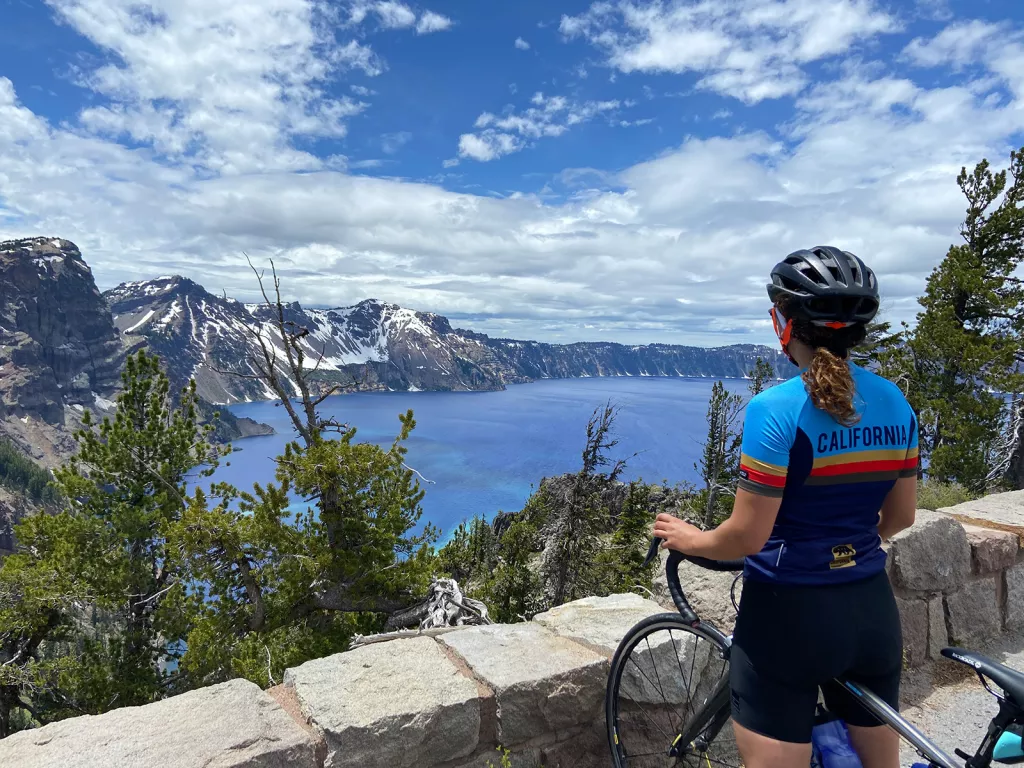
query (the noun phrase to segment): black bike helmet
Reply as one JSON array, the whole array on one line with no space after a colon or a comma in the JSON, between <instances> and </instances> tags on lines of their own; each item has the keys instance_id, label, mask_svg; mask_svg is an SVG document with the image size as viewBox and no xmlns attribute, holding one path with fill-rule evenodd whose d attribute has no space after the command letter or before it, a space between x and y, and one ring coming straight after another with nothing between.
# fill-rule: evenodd
<instances>
[{"instance_id":1,"label":"black bike helmet","mask_svg":"<svg viewBox=\"0 0 1024 768\"><path fill-rule=\"evenodd\" d=\"M832 246L816 246L810 249L794 251L771 270L771 283L766 286L770 298L774 304L783 299L787 313L804 317L817 325L849 325L869 322L876 315L879 305L878 285L874 274L857 255Z\"/></svg>"}]
</instances>

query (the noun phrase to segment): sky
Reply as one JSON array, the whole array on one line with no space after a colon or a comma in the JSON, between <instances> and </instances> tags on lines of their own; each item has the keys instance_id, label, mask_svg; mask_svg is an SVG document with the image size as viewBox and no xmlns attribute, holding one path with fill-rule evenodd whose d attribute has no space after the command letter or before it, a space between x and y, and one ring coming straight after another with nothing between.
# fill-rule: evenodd
<instances>
[{"instance_id":1,"label":"sky","mask_svg":"<svg viewBox=\"0 0 1024 768\"><path fill-rule=\"evenodd\" d=\"M827 243L858 253L879 275L886 319L913 320L927 276L958 237L965 204L955 176L983 158L1005 168L1011 150L1024 144L1024 3L1014 0L425 0L423 4L380 0L0 0L0 237L59 236L77 243L101 287L177 273L241 300L256 300L257 283L244 258L277 265L285 298L311 306L345 306L370 297L447 315L454 325L513 338L697 344L773 343L764 283L771 266L793 250Z\"/></svg>"}]
</instances>

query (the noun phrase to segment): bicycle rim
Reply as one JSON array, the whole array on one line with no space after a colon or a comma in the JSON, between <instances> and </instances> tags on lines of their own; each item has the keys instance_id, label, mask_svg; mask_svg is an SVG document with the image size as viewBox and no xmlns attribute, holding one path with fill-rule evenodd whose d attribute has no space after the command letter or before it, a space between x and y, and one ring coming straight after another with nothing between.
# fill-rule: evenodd
<instances>
[{"instance_id":1,"label":"bicycle rim","mask_svg":"<svg viewBox=\"0 0 1024 768\"><path fill-rule=\"evenodd\" d=\"M660 614L644 620L633 628L620 645L612 661L606 698L606 716L609 744L616 768L666 768L670 766L737 767L741 765L729 721L728 663L723 642L707 631L687 625L678 614Z\"/></svg>"}]
</instances>

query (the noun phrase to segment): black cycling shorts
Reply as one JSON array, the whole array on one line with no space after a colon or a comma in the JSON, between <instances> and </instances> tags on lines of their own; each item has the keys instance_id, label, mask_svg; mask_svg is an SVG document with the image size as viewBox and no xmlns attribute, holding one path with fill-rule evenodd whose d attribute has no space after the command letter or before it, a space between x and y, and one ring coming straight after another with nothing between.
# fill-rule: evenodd
<instances>
[{"instance_id":1,"label":"black cycling shorts","mask_svg":"<svg viewBox=\"0 0 1024 768\"><path fill-rule=\"evenodd\" d=\"M820 687L829 710L852 726L879 726L879 721L860 706L850 692L831 682L839 676L869 689L897 710L902 662L902 639L899 613L887 575L883 572L864 580L846 584L823 586L792 586L750 581L744 583L730 663L733 719L747 729L776 740L794 743L810 743Z\"/></svg>"}]
</instances>

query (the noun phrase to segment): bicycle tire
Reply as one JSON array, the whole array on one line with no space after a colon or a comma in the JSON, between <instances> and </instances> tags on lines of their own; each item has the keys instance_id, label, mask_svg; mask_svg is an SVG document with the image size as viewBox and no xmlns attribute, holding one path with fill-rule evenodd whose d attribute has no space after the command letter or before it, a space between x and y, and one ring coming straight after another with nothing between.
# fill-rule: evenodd
<instances>
[{"instance_id":1,"label":"bicycle tire","mask_svg":"<svg viewBox=\"0 0 1024 768\"><path fill-rule=\"evenodd\" d=\"M700 755L692 750L695 744L707 746L718 738L730 715L730 705L728 681L728 657L729 641L713 627L688 624L678 613L665 613L651 616L637 623L623 638L612 659L606 693L605 709L608 744L616 768L636 768L636 759L630 763L628 748L623 742L620 705L623 682L632 664L646 681L639 684L641 688L654 683L634 659L634 651L647 640L646 654L661 683L650 638L657 632L667 632L678 663L679 659L675 632L683 638L693 635L695 650L697 639L708 642L707 658L703 660L701 670L694 666L698 655L706 652L693 650L688 681L682 666L678 664L678 676L684 680L688 697L695 670L703 675L707 665L716 659L721 662L721 673L713 680L702 681L693 692L701 701L685 705L689 712L679 717L674 741L670 736L664 740L665 763L658 761L658 765L696 765L697 761L685 762L694 757L703 765L739 765L738 755L733 763L710 758L707 748ZM655 752L646 752L639 755L634 752L633 758L642 757L645 764L656 761ZM666 707L658 709L670 712L675 703L669 702L662 692ZM674 762L669 750L676 744L679 750ZM640 679L635 674L626 687L635 686ZM657 740L667 733L662 729ZM670 665L664 670L669 673L673 671ZM629 704L639 704L630 697Z\"/></svg>"}]
</instances>

